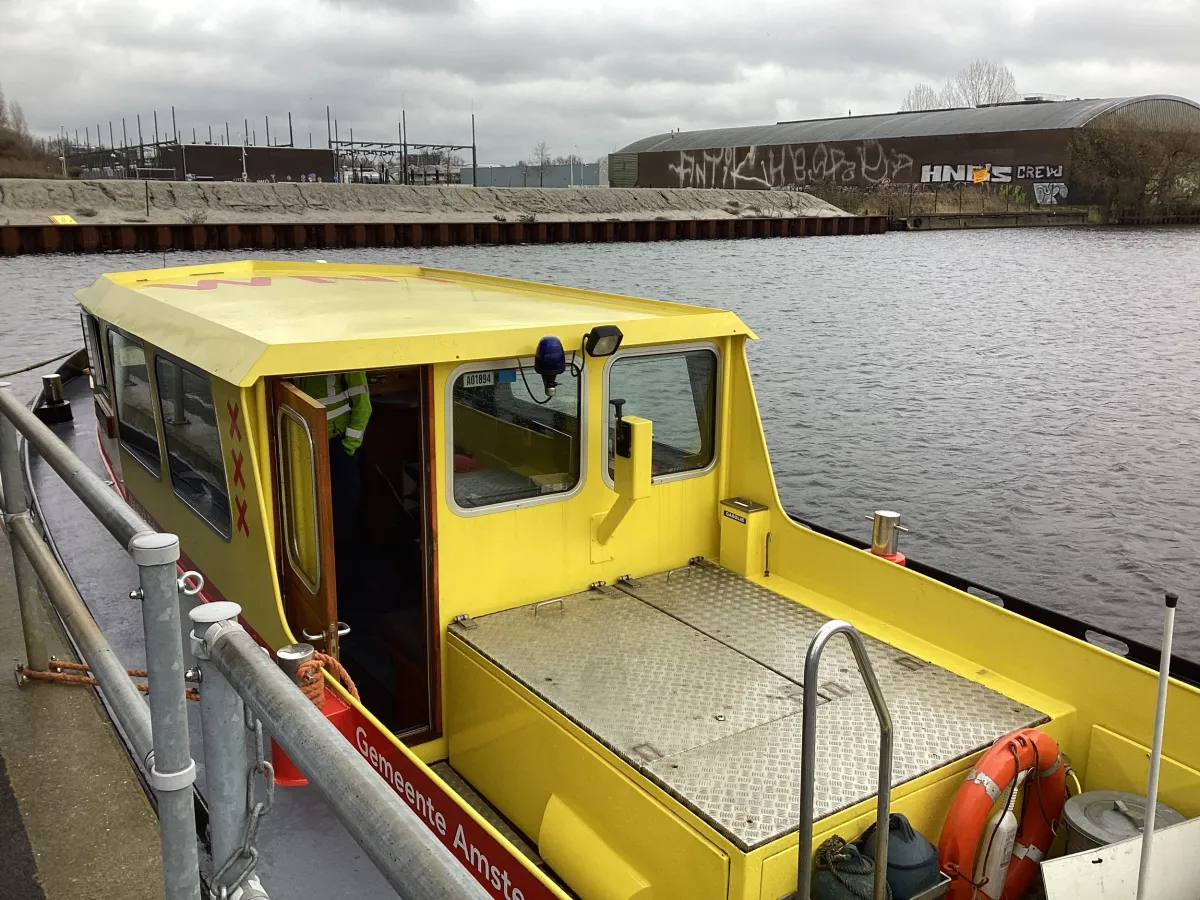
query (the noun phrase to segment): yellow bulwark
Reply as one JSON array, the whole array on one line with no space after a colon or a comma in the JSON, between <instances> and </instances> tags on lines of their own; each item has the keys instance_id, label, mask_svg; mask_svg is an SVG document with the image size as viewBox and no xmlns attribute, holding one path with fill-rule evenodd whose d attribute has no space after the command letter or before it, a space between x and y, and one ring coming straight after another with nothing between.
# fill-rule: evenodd
<instances>
[{"instance_id":1,"label":"yellow bulwark","mask_svg":"<svg viewBox=\"0 0 1200 900\"><path fill-rule=\"evenodd\" d=\"M972 764L993 740L1018 727L1038 726L1054 737L1085 789L1144 790L1156 675L1146 668L795 523L779 500L744 348L753 332L729 311L417 267L243 262L110 274L82 292L102 446L120 489L161 528L179 533L189 566L205 573L210 595L241 603L245 622L272 649L299 639L336 643L364 693L361 703L334 686L351 709L347 737L494 898L580 897L584 900L774 900L796 887L802 663L813 631L830 618L846 619L862 633L897 725L892 806L936 844L950 803ZM833 833L852 840L874 819L875 721L848 654L831 645L820 678L816 844ZM339 460L328 455L321 405L289 385L298 376L367 371L373 411L353 478L363 479L353 539L328 533L345 516ZM1200 815L1200 690L1171 682L1161 800L1189 816ZM535 370L535 347L548 336L562 343L567 366L545 378ZM611 356L586 353L585 334L616 325L623 339ZM448 785L466 781L472 802Z\"/></svg>"}]
</instances>

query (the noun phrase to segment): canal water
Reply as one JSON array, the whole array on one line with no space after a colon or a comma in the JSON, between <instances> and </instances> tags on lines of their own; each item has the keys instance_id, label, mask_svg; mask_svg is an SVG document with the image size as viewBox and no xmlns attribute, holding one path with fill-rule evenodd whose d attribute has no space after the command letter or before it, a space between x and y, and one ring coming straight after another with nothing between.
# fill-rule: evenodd
<instances>
[{"instance_id":1,"label":"canal water","mask_svg":"<svg viewBox=\"0 0 1200 900\"><path fill-rule=\"evenodd\" d=\"M804 517L866 539L872 509L896 508L911 531L900 544L911 557L1157 645L1164 589L1181 593L1176 652L1200 660L1200 230L1018 229L830 238L639 244L310 251L291 255L307 259L424 264L733 308L762 338L749 349L767 437L784 504ZM72 292L105 271L213 261L214 253L71 256L0 259L0 372L67 351L81 343ZM36 388L36 373L11 379L27 394Z\"/></svg>"}]
</instances>

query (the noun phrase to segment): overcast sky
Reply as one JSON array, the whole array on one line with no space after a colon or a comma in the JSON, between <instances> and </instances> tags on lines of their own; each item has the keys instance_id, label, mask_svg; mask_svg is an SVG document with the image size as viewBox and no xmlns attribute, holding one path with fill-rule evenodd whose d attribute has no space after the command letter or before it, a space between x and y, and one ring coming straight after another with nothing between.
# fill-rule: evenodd
<instances>
[{"instance_id":1,"label":"overcast sky","mask_svg":"<svg viewBox=\"0 0 1200 900\"><path fill-rule=\"evenodd\" d=\"M172 103L183 135L229 132L237 143L247 117L261 145L268 115L273 139L286 138L287 112L292 112L297 145L326 145L325 107L332 107L342 138L392 140L403 104L410 141L469 144L472 103L476 115L480 163L510 163L529 156L536 141L545 140L554 155L576 152L590 160L643 136L666 131L896 110L913 82L941 82L974 57L985 56L1008 63L1022 92L1097 97L1166 92L1200 99L1200 0L999 0L973 4L957 0L760 0L556 0L212 0L185 3L168 0L0 0L0 85L25 108L31 129L43 135L100 125L106 145L110 119L121 142L121 116L135 141L137 113L148 141L156 109L161 133L169 135Z\"/></svg>"}]
</instances>

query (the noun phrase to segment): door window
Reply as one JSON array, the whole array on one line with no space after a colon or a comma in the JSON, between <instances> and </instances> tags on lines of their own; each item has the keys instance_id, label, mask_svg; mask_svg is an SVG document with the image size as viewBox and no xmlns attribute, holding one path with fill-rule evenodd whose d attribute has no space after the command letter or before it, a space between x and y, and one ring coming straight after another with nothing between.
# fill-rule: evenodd
<instances>
[{"instance_id":1,"label":"door window","mask_svg":"<svg viewBox=\"0 0 1200 900\"><path fill-rule=\"evenodd\" d=\"M292 568L310 591L316 595L320 585L320 541L317 506L315 449L312 434L307 422L296 412L282 405L279 409L278 434L285 542L286 550Z\"/></svg>"},{"instance_id":2,"label":"door window","mask_svg":"<svg viewBox=\"0 0 1200 900\"><path fill-rule=\"evenodd\" d=\"M614 472L612 440L615 421L614 399L624 400L623 414L651 419L653 427L652 476L656 478L707 469L715 459L716 431L717 356L711 348L677 352L627 355L615 358L608 370L608 472L611 480Z\"/></svg>"},{"instance_id":3,"label":"door window","mask_svg":"<svg viewBox=\"0 0 1200 900\"><path fill-rule=\"evenodd\" d=\"M453 504L462 511L503 504L547 498L573 490L580 482L581 452L581 372L570 369L558 378L556 394L548 399L540 377L533 373L531 361L523 362L525 373L515 360L476 367L457 375L453 381L450 417L453 460L450 466Z\"/></svg>"},{"instance_id":4,"label":"door window","mask_svg":"<svg viewBox=\"0 0 1200 900\"><path fill-rule=\"evenodd\" d=\"M113 367L113 385L117 409L120 444L158 478L161 474L161 458L155 416L155 406L144 349L141 343L110 328L108 332L111 358Z\"/></svg>"}]
</instances>

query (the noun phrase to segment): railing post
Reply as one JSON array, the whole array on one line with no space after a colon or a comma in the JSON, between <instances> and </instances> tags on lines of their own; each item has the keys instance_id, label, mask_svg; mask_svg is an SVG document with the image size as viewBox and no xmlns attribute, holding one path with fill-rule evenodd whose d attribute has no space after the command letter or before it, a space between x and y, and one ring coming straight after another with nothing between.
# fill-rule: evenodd
<instances>
[{"instance_id":1,"label":"railing post","mask_svg":"<svg viewBox=\"0 0 1200 900\"><path fill-rule=\"evenodd\" d=\"M38 597L36 574L29 559L16 541L10 541L26 655L25 666L31 669L43 671L47 669L48 657L43 629L44 613ZM3 488L5 521L28 514L28 501L19 454L16 428L8 418L0 413L0 484ZM8 382L0 382L0 392L11 399L11 388Z\"/></svg>"},{"instance_id":2,"label":"railing post","mask_svg":"<svg viewBox=\"0 0 1200 900\"><path fill-rule=\"evenodd\" d=\"M222 888L230 892L250 878L257 857L242 855L250 811L248 789L253 787L248 751L244 703L229 682L211 661L205 636L215 627L214 635L227 628L241 628L236 622L242 608L229 602L200 603L188 613L193 626L192 645L200 676L200 709L214 874L210 888L218 897Z\"/></svg>"},{"instance_id":3,"label":"railing post","mask_svg":"<svg viewBox=\"0 0 1200 900\"><path fill-rule=\"evenodd\" d=\"M179 590L175 567L180 554L178 538L170 533L137 534L130 542L130 553L139 570L139 588L131 596L141 599L154 751L148 770L150 782L157 795L164 882L166 900L200 900L197 840L192 788L195 778L195 764L191 757L185 695L185 673L180 639Z\"/></svg>"}]
</instances>

